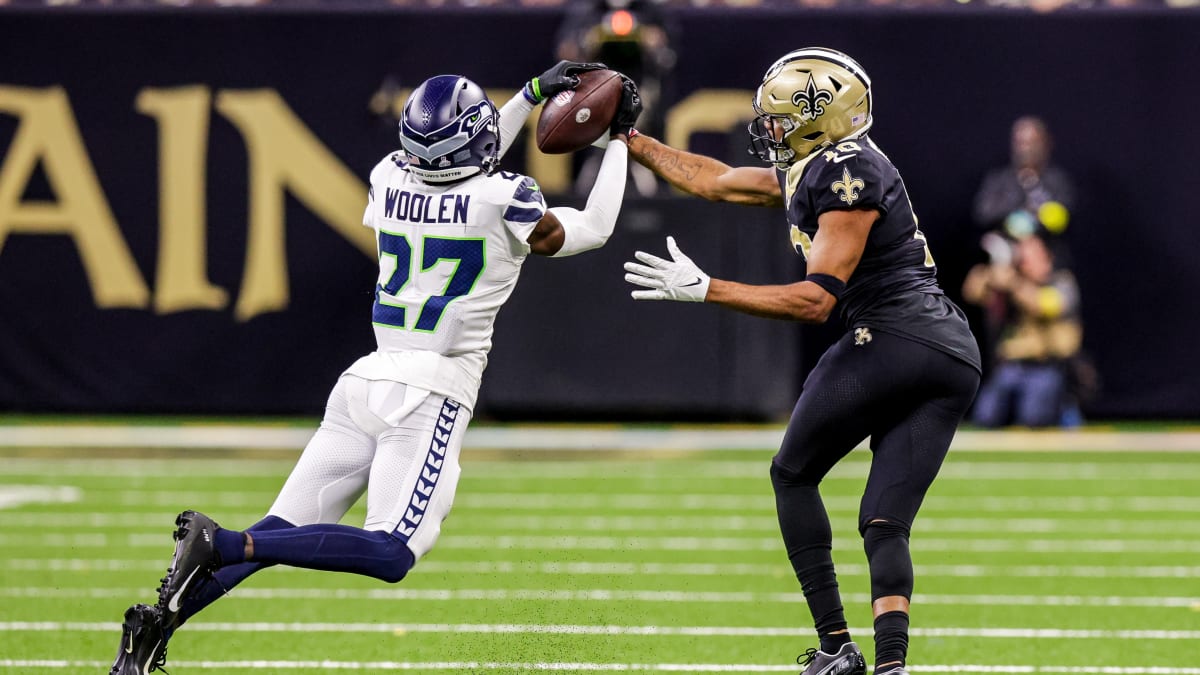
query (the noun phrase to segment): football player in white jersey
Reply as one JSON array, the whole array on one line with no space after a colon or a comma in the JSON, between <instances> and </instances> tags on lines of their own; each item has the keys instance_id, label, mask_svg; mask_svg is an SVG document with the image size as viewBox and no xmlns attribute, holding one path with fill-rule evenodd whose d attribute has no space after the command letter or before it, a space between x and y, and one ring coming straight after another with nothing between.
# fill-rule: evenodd
<instances>
[{"instance_id":1,"label":"football player in white jersey","mask_svg":"<svg viewBox=\"0 0 1200 675\"><path fill-rule=\"evenodd\" d=\"M479 85L460 75L439 75L423 82L407 100L400 124L401 150L388 155L374 169L363 224L376 230L380 270L372 315L378 349L355 362L341 376L330 395L323 420L265 518L244 531L226 530L201 513L187 510L177 517L176 550L155 606L136 604L127 611L113 675L143 675L164 665L167 640L178 626L257 570L275 564L360 574L396 583L434 546L452 503L459 475L459 451L475 403L497 313L514 288L527 255L566 257L602 246L613 231L626 183L628 133L641 109L640 97L628 78L596 181L584 209L548 208L536 182L530 177L498 170L498 163L537 103L579 84L576 73L604 66L563 61L533 80L498 112ZM336 524L365 491L368 511L362 528Z\"/></svg>"}]
</instances>

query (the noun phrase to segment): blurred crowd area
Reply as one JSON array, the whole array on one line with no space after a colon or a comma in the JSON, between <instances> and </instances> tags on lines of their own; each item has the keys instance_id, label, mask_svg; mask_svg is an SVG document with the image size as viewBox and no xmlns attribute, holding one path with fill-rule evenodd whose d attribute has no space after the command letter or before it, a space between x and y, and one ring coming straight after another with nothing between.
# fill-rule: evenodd
<instances>
[{"instance_id":1,"label":"blurred crowd area","mask_svg":"<svg viewBox=\"0 0 1200 675\"><path fill-rule=\"evenodd\" d=\"M860 8L966 8L989 9L993 8L1048 12L1059 10L1169 8L1200 8L1200 0L658 0L653 3L667 9L719 9L723 10ZM395 7L418 8L569 8L579 0L0 0L0 7L112 7L116 8L163 7L251 7L260 6L304 8Z\"/></svg>"}]
</instances>

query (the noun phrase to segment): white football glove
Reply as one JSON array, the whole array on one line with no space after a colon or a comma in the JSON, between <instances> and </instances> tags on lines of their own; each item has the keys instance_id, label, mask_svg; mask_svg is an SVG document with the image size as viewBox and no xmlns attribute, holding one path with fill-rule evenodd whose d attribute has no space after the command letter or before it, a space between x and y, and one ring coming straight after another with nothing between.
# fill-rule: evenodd
<instances>
[{"instance_id":1,"label":"white football glove","mask_svg":"<svg viewBox=\"0 0 1200 675\"><path fill-rule=\"evenodd\" d=\"M690 258L681 252L673 237L667 237L667 248L673 260L666 260L645 252L637 251L634 256L646 265L630 262L625 263L624 269L628 272L625 276L626 282L654 290L634 290L631 294L635 300L669 300L691 302L704 302L710 283L710 277L701 270Z\"/></svg>"}]
</instances>

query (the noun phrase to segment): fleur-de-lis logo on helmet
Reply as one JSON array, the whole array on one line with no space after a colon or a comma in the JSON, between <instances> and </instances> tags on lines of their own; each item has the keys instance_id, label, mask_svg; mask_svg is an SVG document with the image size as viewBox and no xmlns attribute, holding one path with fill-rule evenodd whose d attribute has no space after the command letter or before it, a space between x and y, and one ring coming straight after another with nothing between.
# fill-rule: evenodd
<instances>
[{"instance_id":1,"label":"fleur-de-lis logo on helmet","mask_svg":"<svg viewBox=\"0 0 1200 675\"><path fill-rule=\"evenodd\" d=\"M863 189L865 185L864 181L860 179L852 177L847 167L843 169L842 179L832 184L831 189L840 195L840 199L848 205L852 204L859 196L858 190Z\"/></svg>"},{"instance_id":2,"label":"fleur-de-lis logo on helmet","mask_svg":"<svg viewBox=\"0 0 1200 675\"><path fill-rule=\"evenodd\" d=\"M825 112L824 105L832 103L834 97L830 91L818 88L810 72L805 89L794 92L792 96L792 103L800 109L799 115L803 120L812 121Z\"/></svg>"}]
</instances>

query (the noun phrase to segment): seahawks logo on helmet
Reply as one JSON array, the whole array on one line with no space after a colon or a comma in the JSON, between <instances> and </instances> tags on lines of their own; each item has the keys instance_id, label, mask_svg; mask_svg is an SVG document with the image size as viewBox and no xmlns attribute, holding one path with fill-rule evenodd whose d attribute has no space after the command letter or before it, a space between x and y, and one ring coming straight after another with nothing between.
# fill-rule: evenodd
<instances>
[{"instance_id":1,"label":"seahawks logo on helmet","mask_svg":"<svg viewBox=\"0 0 1200 675\"><path fill-rule=\"evenodd\" d=\"M426 80L410 96L404 108L400 123L400 139L403 150L409 161L408 170L426 183L447 183L481 173L487 175L494 171L498 162L499 137L498 113L482 88L466 78L458 75L440 75Z\"/></svg>"},{"instance_id":2,"label":"seahawks logo on helmet","mask_svg":"<svg viewBox=\"0 0 1200 675\"><path fill-rule=\"evenodd\" d=\"M798 115L804 120L812 121L825 112L824 104L829 104L833 102L833 95L830 91L818 88L815 83L812 74L809 73L807 84L804 90L799 90L794 92L791 99L793 104L800 109Z\"/></svg>"}]
</instances>

